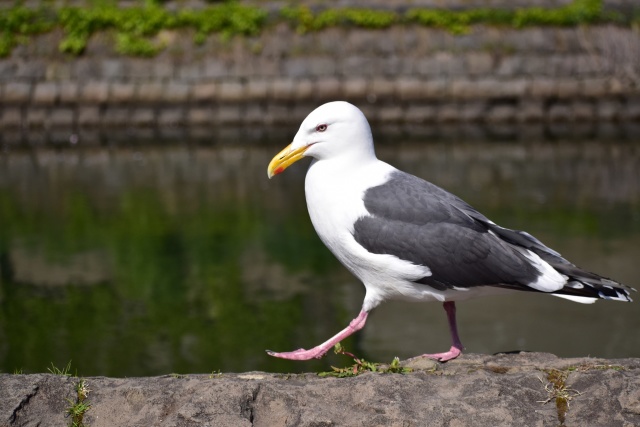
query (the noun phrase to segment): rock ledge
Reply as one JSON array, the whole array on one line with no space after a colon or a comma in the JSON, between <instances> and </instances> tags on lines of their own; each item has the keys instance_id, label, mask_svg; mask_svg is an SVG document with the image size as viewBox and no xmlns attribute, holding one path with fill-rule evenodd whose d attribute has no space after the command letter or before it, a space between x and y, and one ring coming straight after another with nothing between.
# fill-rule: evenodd
<instances>
[{"instance_id":1,"label":"rock ledge","mask_svg":"<svg viewBox=\"0 0 640 427\"><path fill-rule=\"evenodd\" d=\"M446 426L488 425L493 426L640 426L640 359L607 360L591 358L562 359L550 354L536 353L520 353L489 356L468 354L444 365L424 360L403 362L414 371L404 374L365 373L351 378L322 378L313 373L288 375L257 372L235 374L166 376L143 378L121 378L89 377L85 379L90 391L87 401L92 405L83 420L91 426ZM47 374L17 375L0 374L0 426L64 426L71 421L64 415L69 405L67 399L75 400L78 378Z\"/></svg>"}]
</instances>

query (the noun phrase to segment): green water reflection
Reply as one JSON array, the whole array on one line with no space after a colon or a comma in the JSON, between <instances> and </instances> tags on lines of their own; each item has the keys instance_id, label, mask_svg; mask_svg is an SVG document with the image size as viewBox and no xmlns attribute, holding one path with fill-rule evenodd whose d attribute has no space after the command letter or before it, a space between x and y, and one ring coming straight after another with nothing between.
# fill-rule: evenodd
<instances>
[{"instance_id":1,"label":"green water reflection","mask_svg":"<svg viewBox=\"0 0 640 427\"><path fill-rule=\"evenodd\" d=\"M295 167L273 181L266 179L266 164L280 146L212 147L168 145L132 148L92 147L21 149L4 153L0 159L0 371L42 372L52 363L63 367L70 359L82 375L130 376L196 372L264 370L297 371L325 368L337 359L300 363L275 360L265 355L264 349L287 350L317 344L342 328L359 309L363 287L340 266L318 240L308 220L303 193L304 166ZM502 225L529 230L579 264L638 287L640 248L640 145L632 143L566 143L508 144L487 143L382 144L379 157L455 191ZM631 332L640 326L638 304L600 303L587 308L548 297L528 299L479 300L460 310L462 335L470 352L492 352L522 348L568 355L639 356L640 340ZM447 334L442 311L436 304L391 304L375 312L368 327L347 345L369 358L405 357L447 346Z\"/></svg>"}]
</instances>

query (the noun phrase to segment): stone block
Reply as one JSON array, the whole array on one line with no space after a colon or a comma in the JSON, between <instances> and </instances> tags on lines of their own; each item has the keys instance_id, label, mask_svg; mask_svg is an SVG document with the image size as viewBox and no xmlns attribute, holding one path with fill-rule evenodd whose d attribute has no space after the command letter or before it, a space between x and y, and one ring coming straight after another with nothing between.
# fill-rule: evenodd
<instances>
[{"instance_id":1,"label":"stone block","mask_svg":"<svg viewBox=\"0 0 640 427\"><path fill-rule=\"evenodd\" d=\"M532 78L530 85L530 95L535 98L540 98L553 97L557 95L557 90L556 81L552 79L548 78Z\"/></svg>"},{"instance_id":2,"label":"stone block","mask_svg":"<svg viewBox=\"0 0 640 427\"><path fill-rule=\"evenodd\" d=\"M170 60L166 59L160 59L156 58L151 65L151 73L154 79L164 81L174 79L178 73L176 71L177 66Z\"/></svg>"},{"instance_id":3,"label":"stone block","mask_svg":"<svg viewBox=\"0 0 640 427\"><path fill-rule=\"evenodd\" d=\"M363 78L352 77L344 80L342 85L343 95L345 97L348 99L353 99L353 100L366 98L368 92L367 88L368 84L367 80Z\"/></svg>"},{"instance_id":4,"label":"stone block","mask_svg":"<svg viewBox=\"0 0 640 427\"><path fill-rule=\"evenodd\" d=\"M35 84L35 85L31 100L33 105L53 105L56 101L58 93L58 87L55 83L49 82L40 82Z\"/></svg>"},{"instance_id":5,"label":"stone block","mask_svg":"<svg viewBox=\"0 0 640 427\"><path fill-rule=\"evenodd\" d=\"M155 61L151 59L135 58L129 58L128 62L128 75L129 79L138 80L148 81L154 77L154 65Z\"/></svg>"},{"instance_id":6,"label":"stone block","mask_svg":"<svg viewBox=\"0 0 640 427\"><path fill-rule=\"evenodd\" d=\"M287 101L293 99L295 84L294 80L289 78L282 78L271 81L269 93L269 97L272 99L282 101Z\"/></svg>"},{"instance_id":7,"label":"stone block","mask_svg":"<svg viewBox=\"0 0 640 427\"><path fill-rule=\"evenodd\" d=\"M271 103L267 106L267 110L265 118L269 124L280 125L287 125L291 124L291 119L292 115L290 109L280 104Z\"/></svg>"},{"instance_id":8,"label":"stone block","mask_svg":"<svg viewBox=\"0 0 640 427\"><path fill-rule=\"evenodd\" d=\"M206 125L210 124L213 120L214 112L211 107L193 107L187 110L186 117L186 122L190 125Z\"/></svg>"},{"instance_id":9,"label":"stone block","mask_svg":"<svg viewBox=\"0 0 640 427\"><path fill-rule=\"evenodd\" d=\"M246 107L243 119L245 123L252 124L262 124L264 120L266 113L266 107L259 103L249 103Z\"/></svg>"},{"instance_id":10,"label":"stone block","mask_svg":"<svg viewBox=\"0 0 640 427\"><path fill-rule=\"evenodd\" d=\"M31 95L32 85L28 83L16 82L12 82L8 83L5 83L2 93L2 104L24 104L30 101Z\"/></svg>"},{"instance_id":11,"label":"stone block","mask_svg":"<svg viewBox=\"0 0 640 427\"><path fill-rule=\"evenodd\" d=\"M56 108L51 111L49 122L52 127L72 127L74 124L74 120L75 110L72 108L66 108Z\"/></svg>"},{"instance_id":12,"label":"stone block","mask_svg":"<svg viewBox=\"0 0 640 427\"><path fill-rule=\"evenodd\" d=\"M308 79L304 79L296 82L295 81L295 85L293 97L298 101L309 101L314 99L315 95L314 91L315 87L314 83Z\"/></svg>"},{"instance_id":13,"label":"stone block","mask_svg":"<svg viewBox=\"0 0 640 427\"><path fill-rule=\"evenodd\" d=\"M523 58L519 55L509 55L501 58L498 63L495 73L497 76L501 76L510 77L520 75L524 71Z\"/></svg>"},{"instance_id":14,"label":"stone block","mask_svg":"<svg viewBox=\"0 0 640 427\"><path fill-rule=\"evenodd\" d=\"M374 58L358 55L344 57L340 67L340 74L347 79L360 76L370 76L374 74L376 70Z\"/></svg>"},{"instance_id":15,"label":"stone block","mask_svg":"<svg viewBox=\"0 0 640 427\"><path fill-rule=\"evenodd\" d=\"M411 123L416 124L427 123L435 121L437 117L437 108L431 105L427 105L411 104L407 109L404 116L405 123Z\"/></svg>"},{"instance_id":16,"label":"stone block","mask_svg":"<svg viewBox=\"0 0 640 427\"><path fill-rule=\"evenodd\" d=\"M467 99L472 99L477 96L476 91L476 82L471 80L463 79L457 79L452 81L450 85L450 93L453 98L462 100Z\"/></svg>"},{"instance_id":17,"label":"stone block","mask_svg":"<svg viewBox=\"0 0 640 427\"><path fill-rule=\"evenodd\" d=\"M384 99L388 99L393 97L395 90L395 83L392 79L382 78L373 78L369 86L369 93L375 96L377 100Z\"/></svg>"},{"instance_id":18,"label":"stone block","mask_svg":"<svg viewBox=\"0 0 640 427\"><path fill-rule=\"evenodd\" d=\"M131 113L129 108L117 106L112 106L110 105L104 113L101 121L104 126L111 127L121 127L129 125L131 122Z\"/></svg>"},{"instance_id":19,"label":"stone block","mask_svg":"<svg viewBox=\"0 0 640 427\"><path fill-rule=\"evenodd\" d=\"M323 56L319 57L315 56L308 58L307 57L306 61L308 69L308 76L301 76L306 77L310 76L319 77L335 76L337 72L337 66L336 61L333 57Z\"/></svg>"},{"instance_id":20,"label":"stone block","mask_svg":"<svg viewBox=\"0 0 640 427\"><path fill-rule=\"evenodd\" d=\"M580 81L580 86L579 90L582 96L598 98L608 95L608 78L586 78Z\"/></svg>"},{"instance_id":21,"label":"stone block","mask_svg":"<svg viewBox=\"0 0 640 427\"><path fill-rule=\"evenodd\" d=\"M442 123L460 122L461 118L460 110L458 105L451 103L446 103L439 106L437 110L436 121Z\"/></svg>"},{"instance_id":22,"label":"stone block","mask_svg":"<svg viewBox=\"0 0 640 427\"><path fill-rule=\"evenodd\" d=\"M448 76L452 77L464 75L465 73L465 60L463 56L447 52L437 52L434 56L430 58L433 61L423 69L420 68L425 66L424 64L418 66L418 71L422 74L436 76Z\"/></svg>"},{"instance_id":23,"label":"stone block","mask_svg":"<svg viewBox=\"0 0 640 427\"><path fill-rule=\"evenodd\" d=\"M11 59L4 59L0 58L0 81L11 80L15 80L16 78L17 64Z\"/></svg>"},{"instance_id":24,"label":"stone block","mask_svg":"<svg viewBox=\"0 0 640 427\"><path fill-rule=\"evenodd\" d=\"M196 62L191 63L181 64L178 68L178 78L184 81L189 82L194 82L199 80L203 74L203 71L200 63ZM168 68L171 64L165 66ZM170 73L173 74L173 72Z\"/></svg>"},{"instance_id":25,"label":"stone block","mask_svg":"<svg viewBox=\"0 0 640 427\"><path fill-rule=\"evenodd\" d=\"M514 122L517 116L516 113L516 105L508 104L497 104L488 110L485 118L488 123L501 123Z\"/></svg>"},{"instance_id":26,"label":"stone block","mask_svg":"<svg viewBox=\"0 0 640 427\"><path fill-rule=\"evenodd\" d=\"M230 75L230 68L226 61L217 58L215 59L209 59L204 62L203 67L203 77L208 78L219 78L226 77Z\"/></svg>"},{"instance_id":27,"label":"stone block","mask_svg":"<svg viewBox=\"0 0 640 427\"><path fill-rule=\"evenodd\" d=\"M32 107L27 109L26 113L26 125L30 127L42 127L46 126L49 116L49 111L44 108Z\"/></svg>"},{"instance_id":28,"label":"stone block","mask_svg":"<svg viewBox=\"0 0 640 427\"><path fill-rule=\"evenodd\" d=\"M549 74L549 70L547 64L546 57L538 55L535 56L531 56L526 56L522 58L522 73L533 77L548 76Z\"/></svg>"},{"instance_id":29,"label":"stone block","mask_svg":"<svg viewBox=\"0 0 640 427\"><path fill-rule=\"evenodd\" d=\"M174 126L182 124L185 122L185 116L183 108L169 107L171 108L164 108L159 112L157 121L157 125L161 127L168 126Z\"/></svg>"},{"instance_id":30,"label":"stone block","mask_svg":"<svg viewBox=\"0 0 640 427\"><path fill-rule=\"evenodd\" d=\"M99 64L95 59L89 58L84 58L80 57L73 62L71 73L73 78L74 78L78 81L82 81L95 80L102 79L102 69Z\"/></svg>"},{"instance_id":31,"label":"stone block","mask_svg":"<svg viewBox=\"0 0 640 427\"><path fill-rule=\"evenodd\" d=\"M60 83L59 88L59 99L61 103L69 104L70 103L77 103L79 97L80 87L77 82L69 81L65 81Z\"/></svg>"},{"instance_id":32,"label":"stone block","mask_svg":"<svg viewBox=\"0 0 640 427\"><path fill-rule=\"evenodd\" d=\"M102 74L106 80L111 81L115 81L123 79L129 76L128 71L127 65L129 62L127 58L108 58L101 61Z\"/></svg>"},{"instance_id":33,"label":"stone block","mask_svg":"<svg viewBox=\"0 0 640 427\"><path fill-rule=\"evenodd\" d=\"M494 64L494 59L492 55L488 53L484 52L472 52L465 55L466 68L466 72L470 75L482 75L491 74L493 70Z\"/></svg>"},{"instance_id":34,"label":"stone block","mask_svg":"<svg viewBox=\"0 0 640 427\"><path fill-rule=\"evenodd\" d=\"M318 79L315 83L315 93L317 98L321 100L332 100L339 99L342 93L341 88L341 82L337 78L329 77L327 78L322 78Z\"/></svg>"},{"instance_id":35,"label":"stone block","mask_svg":"<svg viewBox=\"0 0 640 427\"><path fill-rule=\"evenodd\" d=\"M233 81L224 81L219 83L216 89L217 93L216 94L218 100L222 102L238 102L243 101L244 97L244 86L242 83Z\"/></svg>"},{"instance_id":36,"label":"stone block","mask_svg":"<svg viewBox=\"0 0 640 427\"><path fill-rule=\"evenodd\" d=\"M401 100L406 101L417 100L422 98L422 86L424 85L424 81L413 78L407 78L403 77L398 79L396 83L396 90L398 95Z\"/></svg>"},{"instance_id":37,"label":"stone block","mask_svg":"<svg viewBox=\"0 0 640 427\"><path fill-rule=\"evenodd\" d=\"M404 58L399 57L395 55L392 55L387 57L378 59L379 63L378 65L380 69L380 74L386 76L390 78L396 78L400 75L408 74L404 70L406 66ZM407 59L411 64L410 68L413 68L413 59Z\"/></svg>"},{"instance_id":38,"label":"stone block","mask_svg":"<svg viewBox=\"0 0 640 427\"><path fill-rule=\"evenodd\" d=\"M481 121L484 117L487 111L487 105L483 102L479 101L477 102L465 102L461 107L461 120L465 122L474 122Z\"/></svg>"},{"instance_id":39,"label":"stone block","mask_svg":"<svg viewBox=\"0 0 640 427\"><path fill-rule=\"evenodd\" d=\"M137 107L131 114L131 121L134 126L153 126L156 122L155 117L155 113L153 109L144 107Z\"/></svg>"},{"instance_id":40,"label":"stone block","mask_svg":"<svg viewBox=\"0 0 640 427\"><path fill-rule=\"evenodd\" d=\"M523 78L517 78L499 82L496 88L496 92L494 93L494 97L510 97L517 98L524 97L527 93L529 89L529 81Z\"/></svg>"},{"instance_id":41,"label":"stone block","mask_svg":"<svg viewBox=\"0 0 640 427\"><path fill-rule=\"evenodd\" d=\"M46 76L47 63L45 60L37 59L30 59L17 62L17 65L15 73L15 77L18 79L26 79L34 81L44 80Z\"/></svg>"},{"instance_id":42,"label":"stone block","mask_svg":"<svg viewBox=\"0 0 640 427\"><path fill-rule=\"evenodd\" d=\"M388 104L390 105L383 105L377 109L376 120L379 122L387 124L390 123L399 123L404 121L405 119L404 113L401 107L398 105Z\"/></svg>"},{"instance_id":43,"label":"stone block","mask_svg":"<svg viewBox=\"0 0 640 427\"><path fill-rule=\"evenodd\" d=\"M431 79L424 82L421 86L421 94L423 98L428 99L440 99L446 97L449 90L449 84L447 79L440 78L438 79Z\"/></svg>"},{"instance_id":44,"label":"stone block","mask_svg":"<svg viewBox=\"0 0 640 427\"><path fill-rule=\"evenodd\" d=\"M282 65L283 75L290 78L299 78L306 77L310 75L309 59L300 57L295 57L293 58L287 58L282 61Z\"/></svg>"},{"instance_id":45,"label":"stone block","mask_svg":"<svg viewBox=\"0 0 640 427\"><path fill-rule=\"evenodd\" d=\"M544 119L545 115L544 105L542 101L528 100L522 100L519 105L516 114L516 118L520 123L538 122Z\"/></svg>"},{"instance_id":46,"label":"stone block","mask_svg":"<svg viewBox=\"0 0 640 427\"><path fill-rule=\"evenodd\" d=\"M619 119L621 117L623 108L621 103L616 100L608 100L601 100L597 103L596 112L597 116L599 120L607 121L611 121Z\"/></svg>"},{"instance_id":47,"label":"stone block","mask_svg":"<svg viewBox=\"0 0 640 427\"><path fill-rule=\"evenodd\" d=\"M137 88L136 99L138 102L155 103L162 101L164 87L161 83L153 82L141 82Z\"/></svg>"},{"instance_id":48,"label":"stone block","mask_svg":"<svg viewBox=\"0 0 640 427\"><path fill-rule=\"evenodd\" d=\"M108 99L108 94L109 90L108 83L104 81L89 81L82 87L79 98L80 101L86 103L98 104L106 102Z\"/></svg>"},{"instance_id":49,"label":"stone block","mask_svg":"<svg viewBox=\"0 0 640 427\"><path fill-rule=\"evenodd\" d=\"M100 124L101 120L101 116L99 106L82 106L78 108L78 125L83 126L94 126Z\"/></svg>"},{"instance_id":50,"label":"stone block","mask_svg":"<svg viewBox=\"0 0 640 427\"><path fill-rule=\"evenodd\" d=\"M177 82L173 81L166 84L163 95L163 101L171 103L184 103L188 102L190 93L190 85L185 83Z\"/></svg>"},{"instance_id":51,"label":"stone block","mask_svg":"<svg viewBox=\"0 0 640 427\"><path fill-rule=\"evenodd\" d=\"M621 119L625 121L636 121L640 120L640 97L634 96L628 99L625 106L621 112Z\"/></svg>"},{"instance_id":52,"label":"stone block","mask_svg":"<svg viewBox=\"0 0 640 427\"><path fill-rule=\"evenodd\" d=\"M217 86L215 83L209 82L205 82L201 83L197 83L192 86L192 99L197 102L211 102L215 101Z\"/></svg>"},{"instance_id":53,"label":"stone block","mask_svg":"<svg viewBox=\"0 0 640 427\"><path fill-rule=\"evenodd\" d=\"M62 62L52 61L47 64L45 75L46 81L60 81L69 80L73 79L73 66L71 62Z\"/></svg>"},{"instance_id":54,"label":"stone block","mask_svg":"<svg viewBox=\"0 0 640 427\"><path fill-rule=\"evenodd\" d=\"M242 123L243 115L240 106L236 104L225 103L219 106L216 117L216 122L222 125L238 125Z\"/></svg>"},{"instance_id":55,"label":"stone block","mask_svg":"<svg viewBox=\"0 0 640 427\"><path fill-rule=\"evenodd\" d=\"M592 121L595 117L595 110L594 106L592 102L584 101L576 101L571 105L573 119L577 121Z\"/></svg>"},{"instance_id":56,"label":"stone block","mask_svg":"<svg viewBox=\"0 0 640 427\"><path fill-rule=\"evenodd\" d=\"M569 122L573 120L572 110L568 104L564 103L555 103L549 107L547 113L547 120L550 122Z\"/></svg>"},{"instance_id":57,"label":"stone block","mask_svg":"<svg viewBox=\"0 0 640 427\"><path fill-rule=\"evenodd\" d=\"M573 98L581 95L580 88L580 82L575 79L559 79L556 81L557 93L556 91L558 97L564 99Z\"/></svg>"},{"instance_id":58,"label":"stone block","mask_svg":"<svg viewBox=\"0 0 640 427\"><path fill-rule=\"evenodd\" d=\"M0 121L0 129L12 128L16 128L21 127L22 123L22 112L20 107L12 107L6 106L1 110Z\"/></svg>"},{"instance_id":59,"label":"stone block","mask_svg":"<svg viewBox=\"0 0 640 427\"><path fill-rule=\"evenodd\" d=\"M136 87L135 83L131 83L129 82L125 83L121 82L112 82L108 85L110 86L109 93L109 99L110 103L115 104L120 104L133 102L135 99L136 91Z\"/></svg>"}]
</instances>

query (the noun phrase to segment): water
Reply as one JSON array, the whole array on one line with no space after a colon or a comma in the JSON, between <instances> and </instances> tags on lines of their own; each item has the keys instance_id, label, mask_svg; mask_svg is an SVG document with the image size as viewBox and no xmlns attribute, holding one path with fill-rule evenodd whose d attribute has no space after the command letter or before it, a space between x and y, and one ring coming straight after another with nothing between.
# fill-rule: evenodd
<instances>
[{"instance_id":1,"label":"water","mask_svg":"<svg viewBox=\"0 0 640 427\"><path fill-rule=\"evenodd\" d=\"M330 364L344 365L350 361L341 355L313 362L290 362L268 358L264 349L283 351L316 345L344 327L359 310L364 294L363 286L337 263L314 234L304 205L303 182L306 165L296 165L269 182L265 165L287 142L274 143L257 138L238 143L202 144L108 144L68 146L11 147L0 156L0 371L44 372L51 363L62 368L69 360L80 375L133 376L200 372L261 370L291 372L327 369ZM627 140L579 141L496 142L451 140L438 142L389 140L378 145L379 157L405 170L428 179L461 196L500 225L527 230L577 264L640 288L640 142ZM516 350L547 351L563 356L639 357L640 351L640 304L601 301L594 305L581 305L549 296L522 294L458 303L460 333L468 352L491 353ZM369 360L383 361L445 350L450 344L444 312L439 304L387 302L373 312L364 331L344 343L348 349Z\"/></svg>"}]
</instances>

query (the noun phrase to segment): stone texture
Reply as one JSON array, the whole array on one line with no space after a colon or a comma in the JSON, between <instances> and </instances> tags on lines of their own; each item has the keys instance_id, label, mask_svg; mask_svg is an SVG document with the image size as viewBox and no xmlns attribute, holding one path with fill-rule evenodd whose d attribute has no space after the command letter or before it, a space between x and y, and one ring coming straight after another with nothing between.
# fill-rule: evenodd
<instances>
[{"instance_id":1,"label":"stone texture","mask_svg":"<svg viewBox=\"0 0 640 427\"><path fill-rule=\"evenodd\" d=\"M233 123L243 123L247 113L252 124L260 117L249 108L256 100L261 103L265 119L270 123L297 124L297 119L287 115L292 109L309 110L319 103L342 98L350 99L371 112L370 116L382 122L398 123L397 106L403 110L400 121L415 122L407 118L410 111L442 105L430 118L447 121L502 121L500 111L480 106L496 104L516 106L508 120L526 121L637 121L637 102L630 100L640 96L640 90L627 70L634 70L633 42L628 46L622 42L636 39L632 29L606 26L591 26L583 28L510 28L473 26L467 34L453 35L443 30L410 25L401 25L374 31L350 26L300 34L285 24L268 28L258 36L224 41L212 35L203 46L194 46L188 32L172 31L169 39L173 46L154 58L135 58L120 56L107 47L104 37L93 40L83 56L73 58L50 52L51 43L59 41L59 35L34 36L35 44L18 47L8 58L0 59L0 105L6 107L24 106L38 108L72 107L78 123L99 123L112 106L153 106L151 117L156 118L155 108L177 104L198 108L208 105L215 106L214 116ZM54 117L41 112L31 113L30 123L46 123ZM199 123L201 112L195 111L192 121L186 109L182 119ZM81 112L86 104L102 107L89 113ZM14 122L16 112L9 112L6 121ZM228 104L232 104L230 113L222 111ZM377 108L391 108L379 114Z\"/></svg>"},{"instance_id":2,"label":"stone texture","mask_svg":"<svg viewBox=\"0 0 640 427\"><path fill-rule=\"evenodd\" d=\"M106 102L108 99L108 94L109 90L108 83L104 81L90 81L83 86L80 93L79 99L81 102L97 104Z\"/></svg>"},{"instance_id":3,"label":"stone texture","mask_svg":"<svg viewBox=\"0 0 640 427\"><path fill-rule=\"evenodd\" d=\"M116 82L110 83L109 96L109 100L111 103L118 104L133 102L136 100L136 87L134 83Z\"/></svg>"},{"instance_id":4,"label":"stone texture","mask_svg":"<svg viewBox=\"0 0 640 427\"><path fill-rule=\"evenodd\" d=\"M251 372L235 374L168 376L144 378L122 378L88 377L85 381L90 390L87 401L92 405L83 419L91 427L120 425L137 426L282 426L287 425L310 426L419 426L423 425L446 426L486 425L495 426L558 426L562 415L565 425L626 427L640 424L640 359L606 360L589 358L561 359L540 352L493 356L467 355L443 365L423 359L403 363L414 371L403 374L366 373L350 378L322 378L315 374L278 374ZM0 425L39 425L43 427L66 425L65 411L68 399L74 399L77 378L47 374L21 375L2 374L0 378ZM554 387L547 378L548 372L558 372L565 378L562 384L571 399L568 409L559 415L553 393Z\"/></svg>"},{"instance_id":5,"label":"stone texture","mask_svg":"<svg viewBox=\"0 0 640 427\"><path fill-rule=\"evenodd\" d=\"M0 129L11 128L15 128L21 126L22 122L22 113L21 108L17 107L4 107L0 116Z\"/></svg>"},{"instance_id":6,"label":"stone texture","mask_svg":"<svg viewBox=\"0 0 640 427\"><path fill-rule=\"evenodd\" d=\"M12 82L8 83L5 83L2 93L2 97L3 103L12 103L21 104L26 103L30 100L32 85L28 83L16 82Z\"/></svg>"},{"instance_id":7,"label":"stone texture","mask_svg":"<svg viewBox=\"0 0 640 427\"><path fill-rule=\"evenodd\" d=\"M35 105L45 105L49 106L55 104L58 94L58 87L55 83L49 82L42 82L36 84L34 90L31 101Z\"/></svg>"}]
</instances>

